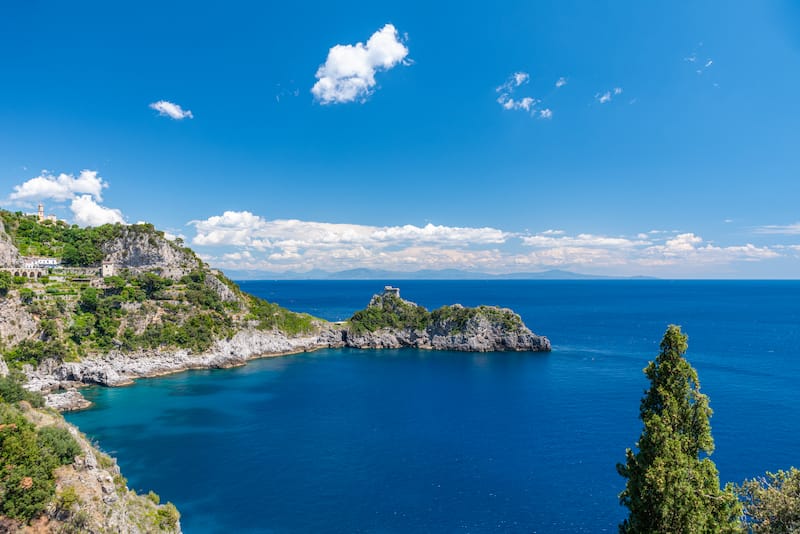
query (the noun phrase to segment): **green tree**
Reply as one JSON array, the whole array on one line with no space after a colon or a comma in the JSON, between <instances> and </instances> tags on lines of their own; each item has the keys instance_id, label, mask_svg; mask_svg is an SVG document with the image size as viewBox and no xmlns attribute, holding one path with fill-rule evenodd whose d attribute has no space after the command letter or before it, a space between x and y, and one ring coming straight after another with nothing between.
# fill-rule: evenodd
<instances>
[{"instance_id":1,"label":"green tree","mask_svg":"<svg viewBox=\"0 0 800 534\"><path fill-rule=\"evenodd\" d=\"M13 277L9 272L5 271L0 271L0 297L5 297L13 284Z\"/></svg>"},{"instance_id":2,"label":"green tree","mask_svg":"<svg viewBox=\"0 0 800 534\"><path fill-rule=\"evenodd\" d=\"M697 373L683 356L687 349L687 336L682 333L679 326L669 325L660 346L661 352L643 371L651 383L641 402L640 415L644 428L637 444L638 452L626 450L626 463L617 465L618 473L627 479L626 488L620 495L620 502L630 510L629 516L620 526L620 533L683 534L741 532L738 519L742 510L730 490L720 490L717 468L708 456L713 452L714 445L709 420L712 413L707 396L701 394Z\"/></svg>"},{"instance_id":3,"label":"green tree","mask_svg":"<svg viewBox=\"0 0 800 534\"><path fill-rule=\"evenodd\" d=\"M752 532L756 534L766 533L787 534L800 532L800 470L793 467L786 471L780 470L776 473L767 472L765 477L760 477L745 481L741 486L735 486L734 491L743 503L745 526Z\"/></svg>"}]
</instances>

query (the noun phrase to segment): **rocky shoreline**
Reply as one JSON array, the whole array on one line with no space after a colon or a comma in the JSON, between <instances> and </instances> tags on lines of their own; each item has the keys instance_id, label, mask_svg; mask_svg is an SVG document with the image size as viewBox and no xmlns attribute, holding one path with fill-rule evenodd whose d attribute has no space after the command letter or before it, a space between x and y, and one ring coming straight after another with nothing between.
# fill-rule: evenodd
<instances>
[{"instance_id":1,"label":"rocky shoreline","mask_svg":"<svg viewBox=\"0 0 800 534\"><path fill-rule=\"evenodd\" d=\"M91 404L79 393L78 388L94 385L113 387L131 385L135 379L167 375L192 369L211 369L241 366L251 359L282 356L326 348L390 349L410 347L419 349L476 352L499 351L550 351L550 341L545 337L536 335L526 328L518 332L508 332L486 322L479 322L467 331L455 333L433 328L425 330L384 328L373 332L353 334L344 326L334 324L312 335L290 336L280 332L249 329L240 331L230 339L218 340L209 351L197 354L185 349L159 350L141 350L127 353L116 351L86 356L80 362L59 362L49 359L35 369L29 366L24 369L27 379L26 388L44 393L47 405L62 411L85 409Z\"/></svg>"}]
</instances>

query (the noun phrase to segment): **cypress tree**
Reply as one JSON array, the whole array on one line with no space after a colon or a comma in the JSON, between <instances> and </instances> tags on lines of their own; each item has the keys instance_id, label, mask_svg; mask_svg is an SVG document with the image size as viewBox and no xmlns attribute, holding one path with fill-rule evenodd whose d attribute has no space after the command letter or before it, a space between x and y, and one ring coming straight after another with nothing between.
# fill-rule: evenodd
<instances>
[{"instance_id":1,"label":"cypress tree","mask_svg":"<svg viewBox=\"0 0 800 534\"><path fill-rule=\"evenodd\" d=\"M619 496L621 504L629 509L629 516L620 526L620 533L651 533L678 534L740 532L739 518L741 511L738 502L732 492L720 489L718 473L715 465L708 456L713 452L714 446L709 419L712 413L707 396L701 394L697 373L683 356L687 348L687 336L682 333L679 326L669 325L660 346L661 352L643 371L651 383L641 402L640 417L643 423L643 431L637 443L638 452L626 450L626 463L617 465L618 473L627 479L626 488Z\"/></svg>"}]
</instances>

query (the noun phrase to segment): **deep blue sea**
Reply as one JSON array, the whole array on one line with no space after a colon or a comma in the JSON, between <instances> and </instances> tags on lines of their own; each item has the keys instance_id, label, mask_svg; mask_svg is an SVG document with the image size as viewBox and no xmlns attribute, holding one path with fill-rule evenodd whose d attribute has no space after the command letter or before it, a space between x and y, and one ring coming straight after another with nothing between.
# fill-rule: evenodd
<instances>
[{"instance_id":1,"label":"deep blue sea","mask_svg":"<svg viewBox=\"0 0 800 534\"><path fill-rule=\"evenodd\" d=\"M658 345L668 323L680 324L689 336L688 356L714 409L712 424L717 449L713 456L723 481L736 481L800 463L800 281L400 281L402 296L430 308L457 302L465 305L494 304L516 309L533 331L551 338L553 353L475 354L406 350L390 351L331 350L255 361L238 369L186 372L115 389L97 388L85 391L96 407L66 417L117 458L132 488L154 491L178 505L187 534L234 532L399 532L614 532L625 512L616 499L625 484L614 468L640 435L639 401L647 384L641 369L658 354ZM347 318L384 285L371 281L243 281L242 289L293 309L333 320Z\"/></svg>"}]
</instances>

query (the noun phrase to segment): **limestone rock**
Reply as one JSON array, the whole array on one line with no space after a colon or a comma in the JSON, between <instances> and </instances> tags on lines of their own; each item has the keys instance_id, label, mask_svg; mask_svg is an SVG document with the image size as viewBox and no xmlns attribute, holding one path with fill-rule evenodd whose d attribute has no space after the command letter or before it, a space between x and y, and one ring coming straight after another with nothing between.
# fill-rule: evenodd
<instances>
[{"instance_id":1,"label":"limestone rock","mask_svg":"<svg viewBox=\"0 0 800 534\"><path fill-rule=\"evenodd\" d=\"M489 306L466 308L457 304L432 312L425 328L408 327L400 328L383 327L370 332L351 327L345 334L345 345L354 348L373 349L411 347L423 349L476 352L505 351L551 351L551 345L547 338L533 333L512 310ZM402 313L428 313L414 303L389 295L374 295L367 308L378 308L381 314L396 314L396 322L402 323Z\"/></svg>"},{"instance_id":2,"label":"limestone rock","mask_svg":"<svg viewBox=\"0 0 800 534\"><path fill-rule=\"evenodd\" d=\"M154 272L163 277L177 280L198 267L198 261L191 253L165 238L150 231L144 232L136 225L123 227L121 236L104 243L101 247L105 255L105 260L113 263L119 268L126 268L135 273Z\"/></svg>"},{"instance_id":3,"label":"limestone rock","mask_svg":"<svg viewBox=\"0 0 800 534\"><path fill-rule=\"evenodd\" d=\"M28 338L35 333L37 326L37 320L27 309L18 297L16 292L11 291L6 298L0 298L0 337L7 347L12 346L23 340Z\"/></svg>"},{"instance_id":4,"label":"limestone rock","mask_svg":"<svg viewBox=\"0 0 800 534\"><path fill-rule=\"evenodd\" d=\"M45 405L60 411L66 411L81 410L90 407L92 403L85 399L81 393L74 389L68 391L59 393L52 393L45 396Z\"/></svg>"},{"instance_id":5,"label":"limestone rock","mask_svg":"<svg viewBox=\"0 0 800 534\"><path fill-rule=\"evenodd\" d=\"M9 235L6 232L1 219L0 221L0 267L14 267L21 264L21 260L18 249L14 245Z\"/></svg>"}]
</instances>

